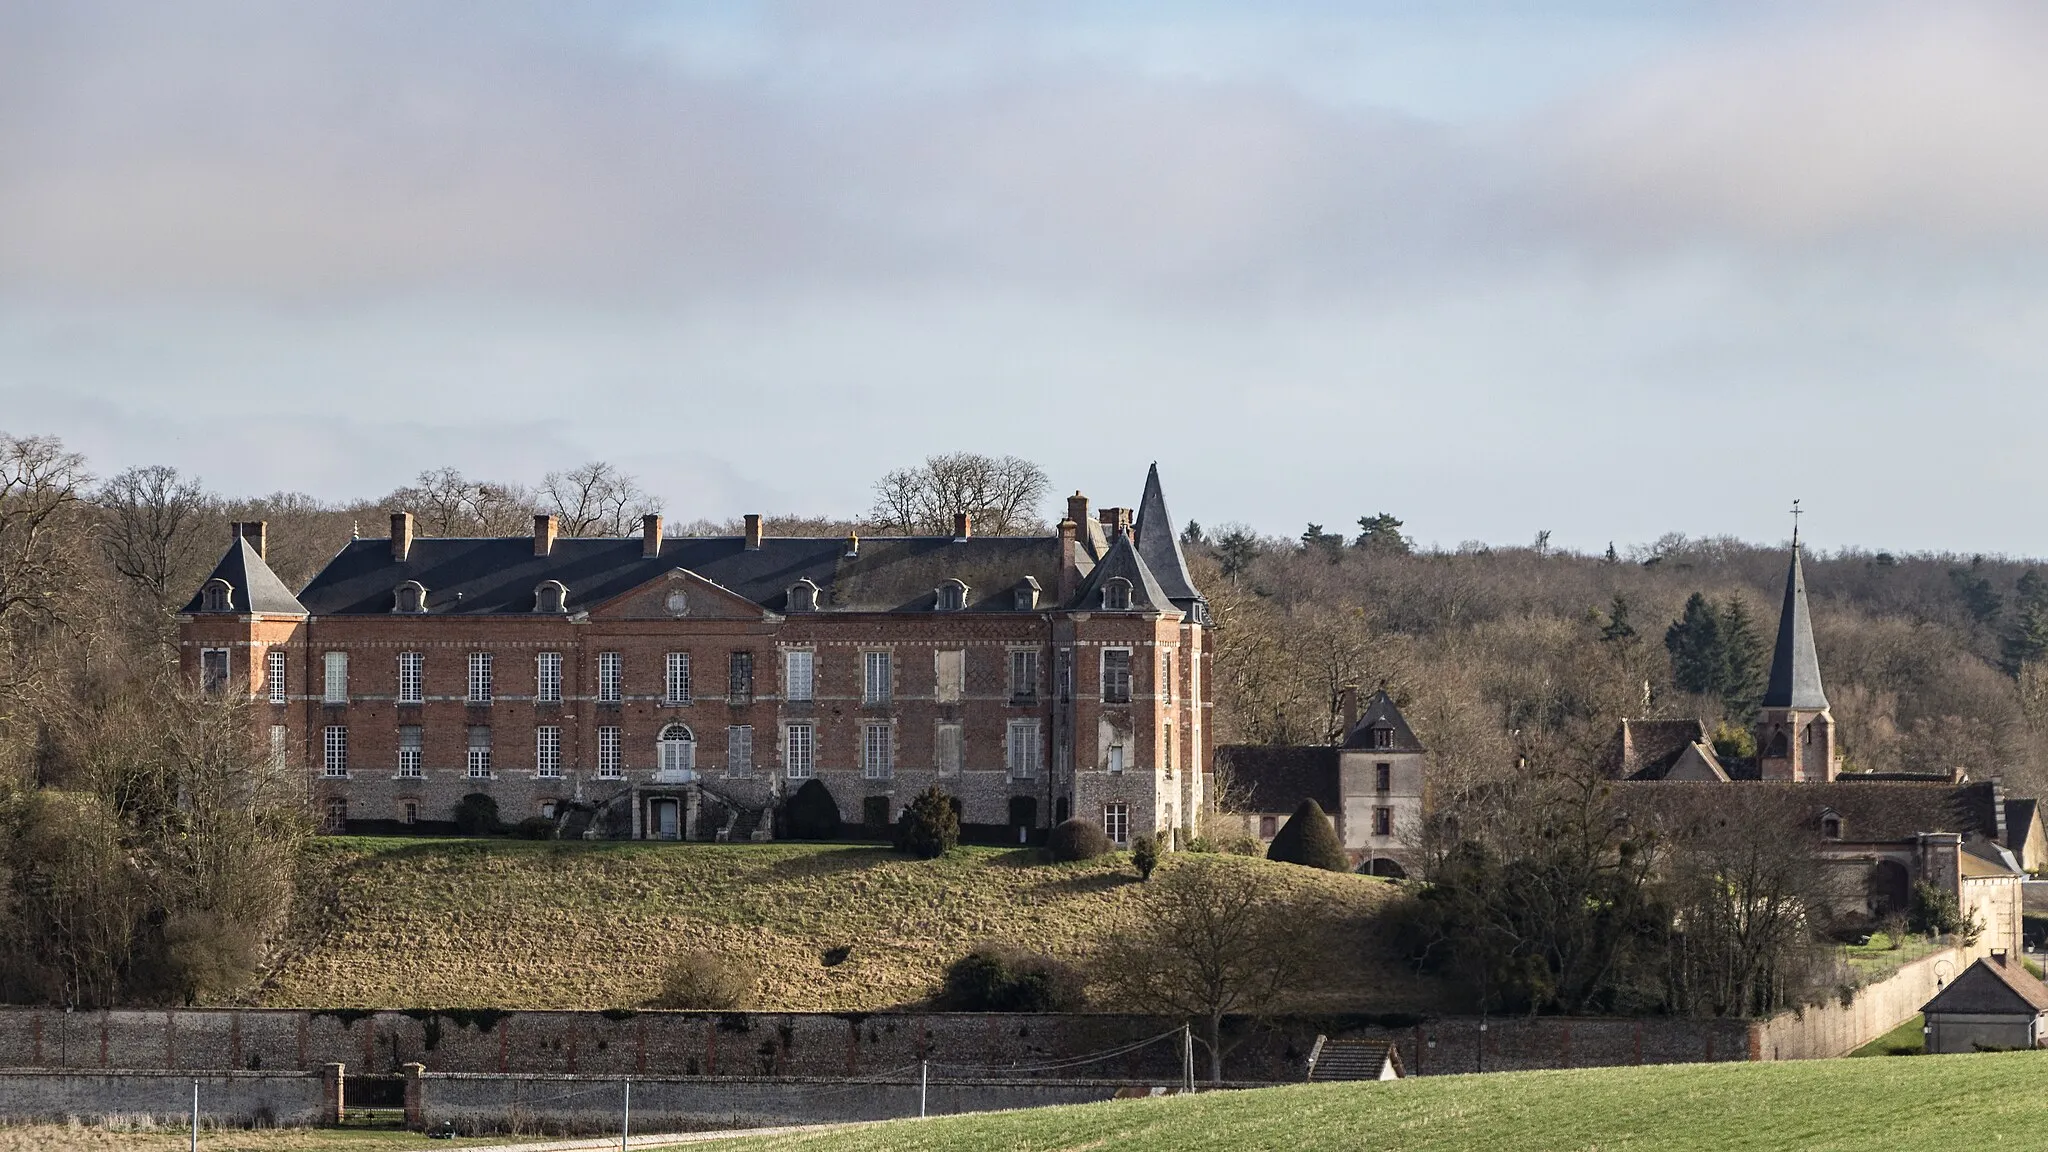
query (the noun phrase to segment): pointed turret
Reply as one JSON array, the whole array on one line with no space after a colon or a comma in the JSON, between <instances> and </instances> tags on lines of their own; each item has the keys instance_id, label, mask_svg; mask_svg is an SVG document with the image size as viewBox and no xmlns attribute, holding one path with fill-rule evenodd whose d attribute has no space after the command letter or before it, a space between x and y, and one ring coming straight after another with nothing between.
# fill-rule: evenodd
<instances>
[{"instance_id":1,"label":"pointed turret","mask_svg":"<svg viewBox=\"0 0 2048 1152\"><path fill-rule=\"evenodd\" d=\"M1206 602L1193 585L1173 522L1167 508L1156 462L1150 468L1135 523L1138 552L1174 605L1197 622L1206 622Z\"/></svg>"},{"instance_id":2,"label":"pointed turret","mask_svg":"<svg viewBox=\"0 0 2048 1152\"><path fill-rule=\"evenodd\" d=\"M1795 541L1789 566L1775 649L1763 705L1768 708L1825 709L1829 706L1824 693L1814 643L1799 548Z\"/></svg>"},{"instance_id":3,"label":"pointed turret","mask_svg":"<svg viewBox=\"0 0 2048 1152\"><path fill-rule=\"evenodd\" d=\"M227 551L183 610L185 614L208 613L231 613L239 615L276 615L307 616L308 611L274 572L238 525L236 535Z\"/></svg>"},{"instance_id":4,"label":"pointed turret","mask_svg":"<svg viewBox=\"0 0 2048 1152\"><path fill-rule=\"evenodd\" d=\"M1837 771L1833 723L1821 679L1804 582L1796 523L1775 650L1756 731L1759 775L1766 780L1825 781L1834 779Z\"/></svg>"}]
</instances>

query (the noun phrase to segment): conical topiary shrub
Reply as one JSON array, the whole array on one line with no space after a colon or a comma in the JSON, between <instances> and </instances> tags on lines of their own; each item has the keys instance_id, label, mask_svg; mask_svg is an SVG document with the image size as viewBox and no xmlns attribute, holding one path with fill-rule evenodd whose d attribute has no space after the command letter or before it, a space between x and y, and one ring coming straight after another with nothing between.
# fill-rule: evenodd
<instances>
[{"instance_id":1,"label":"conical topiary shrub","mask_svg":"<svg viewBox=\"0 0 2048 1152\"><path fill-rule=\"evenodd\" d=\"M954 798L943 791L937 784L933 784L914 798L899 822L897 833L898 850L923 859L933 859L943 855L959 843L959 821Z\"/></svg>"},{"instance_id":2,"label":"conical topiary shrub","mask_svg":"<svg viewBox=\"0 0 2048 1152\"><path fill-rule=\"evenodd\" d=\"M1267 853L1268 859L1341 872L1350 872L1350 862L1337 836L1331 821L1314 800L1306 799L1273 839Z\"/></svg>"}]
</instances>

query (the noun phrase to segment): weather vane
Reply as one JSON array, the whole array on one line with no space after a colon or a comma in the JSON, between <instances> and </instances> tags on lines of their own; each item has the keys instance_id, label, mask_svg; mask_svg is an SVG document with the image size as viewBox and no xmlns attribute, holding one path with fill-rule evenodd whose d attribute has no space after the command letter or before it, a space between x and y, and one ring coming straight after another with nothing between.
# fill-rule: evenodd
<instances>
[{"instance_id":1,"label":"weather vane","mask_svg":"<svg viewBox=\"0 0 2048 1152\"><path fill-rule=\"evenodd\" d=\"M1791 514L1794 519L1793 546L1797 547L1799 540L1799 517L1804 514L1800 506L1801 500L1795 498L1792 504Z\"/></svg>"}]
</instances>

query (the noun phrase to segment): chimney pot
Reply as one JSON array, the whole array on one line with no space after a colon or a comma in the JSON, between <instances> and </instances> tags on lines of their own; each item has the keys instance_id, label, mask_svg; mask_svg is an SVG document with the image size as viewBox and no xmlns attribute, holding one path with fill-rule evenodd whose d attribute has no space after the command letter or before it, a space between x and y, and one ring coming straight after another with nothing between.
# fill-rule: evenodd
<instances>
[{"instance_id":1,"label":"chimney pot","mask_svg":"<svg viewBox=\"0 0 2048 1152\"><path fill-rule=\"evenodd\" d=\"M662 542L663 522L660 515L649 514L642 516L643 558L654 558L659 556Z\"/></svg>"},{"instance_id":2,"label":"chimney pot","mask_svg":"<svg viewBox=\"0 0 2048 1152\"><path fill-rule=\"evenodd\" d=\"M971 515L966 512L955 512L954 517L954 537L956 541L967 540L971 534Z\"/></svg>"},{"instance_id":3,"label":"chimney pot","mask_svg":"<svg viewBox=\"0 0 2048 1152\"><path fill-rule=\"evenodd\" d=\"M1078 526L1089 522L1089 502L1087 497L1077 490L1073 495L1068 498L1067 519L1073 522Z\"/></svg>"},{"instance_id":4,"label":"chimney pot","mask_svg":"<svg viewBox=\"0 0 2048 1152\"><path fill-rule=\"evenodd\" d=\"M745 514L744 521L745 549L749 551L759 550L762 546L762 517L758 514Z\"/></svg>"},{"instance_id":5,"label":"chimney pot","mask_svg":"<svg viewBox=\"0 0 2048 1152\"><path fill-rule=\"evenodd\" d=\"M403 562L407 561L414 534L414 516L408 512L398 512L391 515L391 545L392 557L395 561Z\"/></svg>"},{"instance_id":6,"label":"chimney pot","mask_svg":"<svg viewBox=\"0 0 2048 1152\"><path fill-rule=\"evenodd\" d=\"M850 532L846 538L845 557L857 557L859 553L859 537L857 532Z\"/></svg>"},{"instance_id":7,"label":"chimney pot","mask_svg":"<svg viewBox=\"0 0 2048 1152\"><path fill-rule=\"evenodd\" d=\"M545 514L536 514L534 518L533 545L534 555L543 557L551 555L552 548L556 535L556 520L554 516Z\"/></svg>"}]
</instances>

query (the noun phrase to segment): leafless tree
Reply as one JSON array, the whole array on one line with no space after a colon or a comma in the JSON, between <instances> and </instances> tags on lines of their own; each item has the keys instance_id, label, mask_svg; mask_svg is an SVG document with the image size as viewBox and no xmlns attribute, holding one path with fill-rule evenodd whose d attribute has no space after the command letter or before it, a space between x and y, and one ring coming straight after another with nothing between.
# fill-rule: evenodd
<instances>
[{"instance_id":1,"label":"leafless tree","mask_svg":"<svg viewBox=\"0 0 2048 1152\"><path fill-rule=\"evenodd\" d=\"M1142 908L1123 931L1113 934L1097 959L1096 979L1113 1000L1133 1009L1189 1019L1209 1054L1211 1079L1221 1081L1226 1016L1270 1013L1311 969L1320 942L1303 928L1323 918L1274 882L1266 867L1248 861L1192 856L1165 870L1148 886Z\"/></svg>"},{"instance_id":2,"label":"leafless tree","mask_svg":"<svg viewBox=\"0 0 2048 1152\"><path fill-rule=\"evenodd\" d=\"M175 601L184 599L201 571L195 571L205 558L206 543L201 536L211 501L196 479L181 476L176 469L162 464L125 469L103 484L92 497L101 514L100 541L109 563L119 575L133 583L159 612L168 612Z\"/></svg>"},{"instance_id":3,"label":"leafless tree","mask_svg":"<svg viewBox=\"0 0 2048 1152\"><path fill-rule=\"evenodd\" d=\"M74 538L67 533L67 520L77 512L80 492L88 480L83 457L67 450L53 437L17 437L0 432L0 627L25 616L47 621L61 617L76 579Z\"/></svg>"},{"instance_id":4,"label":"leafless tree","mask_svg":"<svg viewBox=\"0 0 2048 1152\"><path fill-rule=\"evenodd\" d=\"M993 534L1021 534L1045 528L1038 510L1050 483L1040 466L1015 456L994 457L965 452L929 456L919 467L894 470L875 483L876 501L868 516L877 531L914 535L950 534L955 512L970 513L978 530Z\"/></svg>"},{"instance_id":5,"label":"leafless tree","mask_svg":"<svg viewBox=\"0 0 2048 1152\"><path fill-rule=\"evenodd\" d=\"M559 531L566 536L622 536L637 533L641 517L657 510L653 498L640 487L636 478L605 462L594 461L568 471L549 472L544 478L537 497L541 510L557 517Z\"/></svg>"},{"instance_id":6,"label":"leafless tree","mask_svg":"<svg viewBox=\"0 0 2048 1152\"><path fill-rule=\"evenodd\" d=\"M393 509L413 511L417 518L416 531L425 536L509 536L529 531L536 501L522 486L469 480L455 469L446 467L421 472L412 485L395 490L386 500Z\"/></svg>"}]
</instances>

